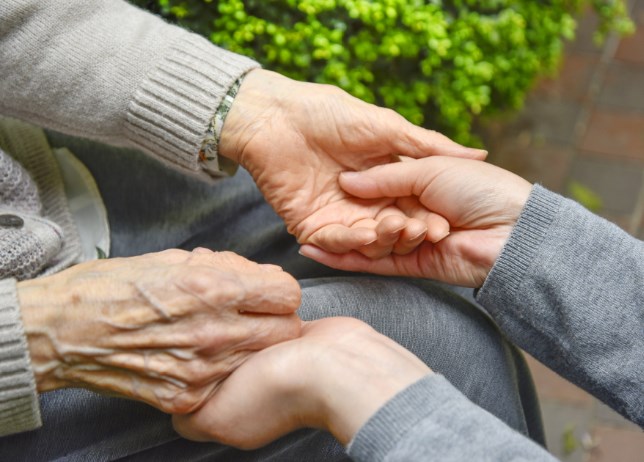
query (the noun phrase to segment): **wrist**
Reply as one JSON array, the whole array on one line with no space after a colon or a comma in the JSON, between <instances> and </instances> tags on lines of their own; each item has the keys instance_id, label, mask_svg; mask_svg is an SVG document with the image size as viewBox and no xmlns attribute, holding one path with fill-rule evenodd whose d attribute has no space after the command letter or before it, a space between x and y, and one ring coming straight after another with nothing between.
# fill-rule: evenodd
<instances>
[{"instance_id":1,"label":"wrist","mask_svg":"<svg viewBox=\"0 0 644 462\"><path fill-rule=\"evenodd\" d=\"M253 161L249 158L247 147L256 134L261 132L264 126L274 124L276 115L282 103L279 96L285 92L284 84L292 80L273 72L255 68L245 75L227 115L222 127L219 142L219 154L243 166L248 169L248 163Z\"/></svg>"},{"instance_id":2,"label":"wrist","mask_svg":"<svg viewBox=\"0 0 644 462\"><path fill-rule=\"evenodd\" d=\"M53 294L51 288L37 279L17 283L18 295L23 321L24 329L37 388L38 392L43 392L65 387L66 383L60 376L63 361L55 346L54 340L56 337L54 333L57 324L61 322L60 316L64 311L58 312L54 308L55 304L51 302Z\"/></svg>"},{"instance_id":3,"label":"wrist","mask_svg":"<svg viewBox=\"0 0 644 462\"><path fill-rule=\"evenodd\" d=\"M320 405L323 424L318 423L318 427L326 428L342 444L346 446L362 426L382 407L396 395L425 376L434 372L418 358L399 344L369 328L363 334L346 345L342 341L327 347L327 353L311 366L314 370L325 371L321 377L312 372L308 375L316 382L310 385L316 388L315 396Z\"/></svg>"}]
</instances>

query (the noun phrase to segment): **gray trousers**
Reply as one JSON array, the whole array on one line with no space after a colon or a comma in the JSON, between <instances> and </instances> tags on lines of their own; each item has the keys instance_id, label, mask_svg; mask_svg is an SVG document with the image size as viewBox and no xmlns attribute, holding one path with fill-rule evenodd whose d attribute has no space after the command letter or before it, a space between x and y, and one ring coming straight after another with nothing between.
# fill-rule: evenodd
<instances>
[{"instance_id":1,"label":"gray trousers","mask_svg":"<svg viewBox=\"0 0 644 462\"><path fill-rule=\"evenodd\" d=\"M235 176L212 185L207 185L168 169L135 151L118 149L49 133L51 145L69 147L93 173L105 201L111 228L112 256L128 256L175 247L189 249L202 245L217 250L231 250L254 261L278 264L299 279L303 290L303 300L299 315L306 320L339 315L360 318L412 351L435 371L444 375L471 400L497 416L515 429L543 443L543 434L538 406L530 374L520 353L506 341L482 309L473 302L470 291L427 281L393 278L370 277L331 270L299 256L295 240L287 234L281 220L265 202L247 173L241 169ZM85 390L68 389L42 394L43 425L41 429L0 439L0 459L8 461L43 461L47 460L92 461L123 460L152 461L333 461L348 460L342 448L328 433L305 429L291 434L262 449L246 452L213 443L194 443L181 438L172 429L169 416L139 402L102 396Z\"/></svg>"}]
</instances>

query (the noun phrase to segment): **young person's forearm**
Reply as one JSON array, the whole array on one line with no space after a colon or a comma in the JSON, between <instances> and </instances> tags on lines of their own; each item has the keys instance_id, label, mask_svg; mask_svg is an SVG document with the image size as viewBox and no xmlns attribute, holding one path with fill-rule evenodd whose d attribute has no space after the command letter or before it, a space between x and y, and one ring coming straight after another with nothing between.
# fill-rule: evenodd
<instances>
[{"instance_id":1,"label":"young person's forearm","mask_svg":"<svg viewBox=\"0 0 644 462\"><path fill-rule=\"evenodd\" d=\"M552 461L556 460L545 449L510 428L494 416L472 403L456 389L443 376L432 374L411 385L381 407L358 432L349 445L348 452L351 458L358 462L377 462L385 460L391 462L415 460L438 460L448 462L458 462L466 460L521 461Z\"/></svg>"},{"instance_id":2,"label":"young person's forearm","mask_svg":"<svg viewBox=\"0 0 644 462\"><path fill-rule=\"evenodd\" d=\"M507 244L477 296L477 300L484 305L510 339L560 374L582 387L634 422L644 426L644 339L642 335L644 331L644 243L632 237L616 226L592 214L578 204L536 186Z\"/></svg>"}]
</instances>

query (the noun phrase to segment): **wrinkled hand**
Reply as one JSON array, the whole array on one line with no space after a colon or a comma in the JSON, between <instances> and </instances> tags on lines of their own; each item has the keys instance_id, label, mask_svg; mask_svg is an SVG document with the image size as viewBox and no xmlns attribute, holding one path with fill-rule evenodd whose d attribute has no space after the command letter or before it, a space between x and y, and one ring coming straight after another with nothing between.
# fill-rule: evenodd
<instances>
[{"instance_id":1,"label":"wrinkled hand","mask_svg":"<svg viewBox=\"0 0 644 462\"><path fill-rule=\"evenodd\" d=\"M81 264L51 276L19 283L18 290L30 352L39 392L65 387L83 387L140 400L169 413L188 413L200 406L230 373L256 351L300 335L301 320L294 314L300 303L300 288L293 278L274 265L258 265L230 252L215 253L205 249L198 249L192 252L173 250L136 257L94 261Z\"/></svg>"},{"instance_id":2,"label":"wrinkled hand","mask_svg":"<svg viewBox=\"0 0 644 462\"><path fill-rule=\"evenodd\" d=\"M431 372L421 360L392 340L378 333L363 322L349 318L328 318L304 324L301 338L273 346L256 354L233 373L203 407L194 413L173 417L174 428L184 437L198 441L214 441L246 449L260 447L294 430L305 427L321 428L331 432L342 444L347 444L358 430L378 409L399 392Z\"/></svg>"},{"instance_id":3,"label":"wrinkled hand","mask_svg":"<svg viewBox=\"0 0 644 462\"><path fill-rule=\"evenodd\" d=\"M486 163L447 157L432 157L423 159L376 167L365 172L344 174L340 177L341 187L347 192L361 198L398 198L396 203L401 210L411 215L420 216L424 213L439 214L449 221L451 232L447 237L436 243L425 242L411 253L404 256L392 255L376 261L354 252L342 255L330 253L316 247L306 245L301 248L301 253L319 262L335 268L353 271L362 271L390 275L400 275L438 279L449 283L471 287L480 287L498 257L528 198L531 188L530 183L507 171Z\"/></svg>"},{"instance_id":4,"label":"wrinkled hand","mask_svg":"<svg viewBox=\"0 0 644 462\"><path fill-rule=\"evenodd\" d=\"M340 171L359 170L395 161L398 154L416 158L439 154L483 159L486 152L463 147L437 133L415 126L393 111L365 103L332 86L298 82L264 70L254 70L246 76L231 108L222 131L220 153L242 164L251 174L267 200L285 221L289 232L295 235L300 243L309 243L334 252L344 252L355 249L373 258L393 252L401 254L409 252L425 239L435 242L448 233L448 223L439 215L424 215L422 220L407 217L389 197L366 201L348 195L340 189L337 180Z\"/></svg>"}]
</instances>

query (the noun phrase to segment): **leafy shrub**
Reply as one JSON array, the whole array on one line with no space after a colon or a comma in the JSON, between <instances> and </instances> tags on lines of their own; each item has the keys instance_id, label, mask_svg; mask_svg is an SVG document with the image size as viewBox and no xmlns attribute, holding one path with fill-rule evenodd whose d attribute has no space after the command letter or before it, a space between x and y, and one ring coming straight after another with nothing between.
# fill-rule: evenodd
<instances>
[{"instance_id":1,"label":"leafy shrub","mask_svg":"<svg viewBox=\"0 0 644 462\"><path fill-rule=\"evenodd\" d=\"M624 0L428 0L158 0L138 0L138 3L207 37L220 46L255 58L268 68L297 79L333 84L364 100L393 108L415 123L440 130L463 142L477 142L470 135L473 122L477 116L520 107L535 78L555 70L561 55L564 40L573 38L576 24L574 15L589 3L601 18L596 37L601 40L609 32L627 33L633 28L625 9Z\"/></svg>"}]
</instances>

